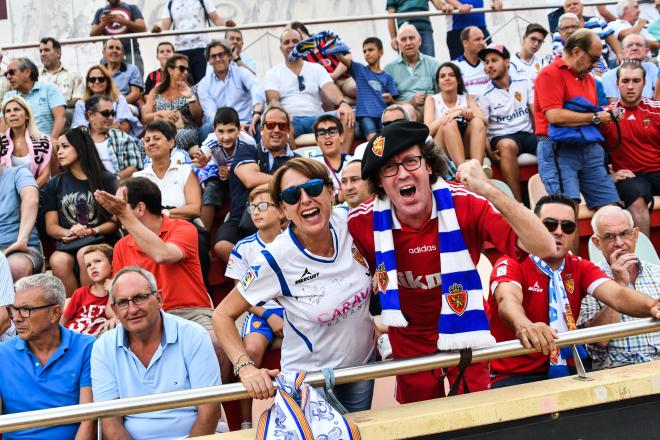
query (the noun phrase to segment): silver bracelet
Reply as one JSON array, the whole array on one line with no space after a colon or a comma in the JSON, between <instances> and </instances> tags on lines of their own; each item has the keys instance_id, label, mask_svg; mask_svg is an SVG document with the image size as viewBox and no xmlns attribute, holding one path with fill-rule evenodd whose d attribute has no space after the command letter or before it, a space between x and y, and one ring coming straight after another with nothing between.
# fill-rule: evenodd
<instances>
[{"instance_id":1,"label":"silver bracelet","mask_svg":"<svg viewBox=\"0 0 660 440\"><path fill-rule=\"evenodd\" d=\"M244 367L250 365L255 366L255 362L251 360L247 360L235 366L234 365L233 371L234 375L238 377L239 375L240 370Z\"/></svg>"}]
</instances>

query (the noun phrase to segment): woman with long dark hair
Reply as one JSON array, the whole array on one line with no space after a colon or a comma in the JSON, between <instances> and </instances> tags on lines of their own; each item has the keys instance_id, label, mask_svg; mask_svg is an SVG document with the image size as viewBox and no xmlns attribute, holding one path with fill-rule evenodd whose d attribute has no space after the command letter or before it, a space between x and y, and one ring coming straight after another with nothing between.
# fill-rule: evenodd
<instances>
[{"instance_id":1,"label":"woman with long dark hair","mask_svg":"<svg viewBox=\"0 0 660 440\"><path fill-rule=\"evenodd\" d=\"M82 256L87 245L103 243L113 244L116 239L117 224L105 210L95 200L93 196L94 191L101 190L114 193L117 185L116 177L104 168L93 141L84 127L77 127L68 131L58 139L57 157L63 172L50 180L44 189L43 197L46 231L49 236L56 240L56 251L50 256L50 264L54 275L61 279L69 295L82 284L90 283L82 262ZM80 284L76 273L80 274Z\"/></svg>"},{"instance_id":2,"label":"woman with long dark hair","mask_svg":"<svg viewBox=\"0 0 660 440\"><path fill-rule=\"evenodd\" d=\"M147 95L145 104L142 108L142 120L144 124L148 124L156 118L161 118L171 122L177 127L175 146L187 151L191 146L199 144L197 125L202 120L202 111L199 101L187 82L189 75L189 68L188 57L180 54L175 54L166 61L160 83Z\"/></svg>"},{"instance_id":3,"label":"woman with long dark hair","mask_svg":"<svg viewBox=\"0 0 660 440\"><path fill-rule=\"evenodd\" d=\"M479 107L475 98L467 93L460 70L454 63L445 62L438 68L435 80L438 85L439 93L426 98L424 109L424 123L428 126L435 143L445 151L456 166L464 162L467 158L477 159L480 163L484 160L486 140L486 119Z\"/></svg>"}]
</instances>

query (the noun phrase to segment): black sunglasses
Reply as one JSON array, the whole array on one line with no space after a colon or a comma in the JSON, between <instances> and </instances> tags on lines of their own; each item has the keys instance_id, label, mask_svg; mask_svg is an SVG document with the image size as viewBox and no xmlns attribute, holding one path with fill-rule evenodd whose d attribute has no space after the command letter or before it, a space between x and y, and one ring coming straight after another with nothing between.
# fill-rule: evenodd
<instances>
[{"instance_id":1,"label":"black sunglasses","mask_svg":"<svg viewBox=\"0 0 660 440\"><path fill-rule=\"evenodd\" d=\"M299 91L304 91L305 89L304 77L301 75L297 76L298 82Z\"/></svg>"},{"instance_id":2,"label":"black sunglasses","mask_svg":"<svg viewBox=\"0 0 660 440\"><path fill-rule=\"evenodd\" d=\"M290 205L294 205L299 202L301 195L301 189L303 189L308 196L313 197L319 196L321 193L325 184L326 184L325 180L318 178L311 179L302 184L287 188L280 193L280 200Z\"/></svg>"},{"instance_id":3,"label":"black sunglasses","mask_svg":"<svg viewBox=\"0 0 660 440\"><path fill-rule=\"evenodd\" d=\"M547 218L542 220L542 222L549 232L553 232L556 231L557 227L561 225L561 230L566 234L571 234L575 231L577 226L576 222L568 220L563 220L560 222L559 220L552 218Z\"/></svg>"},{"instance_id":4,"label":"black sunglasses","mask_svg":"<svg viewBox=\"0 0 660 440\"><path fill-rule=\"evenodd\" d=\"M116 111L114 110L104 110L96 112L102 115L102 116L106 118L111 117L115 117L116 115Z\"/></svg>"},{"instance_id":5,"label":"black sunglasses","mask_svg":"<svg viewBox=\"0 0 660 440\"><path fill-rule=\"evenodd\" d=\"M16 70L12 69L8 69L5 73L5 77L12 76L16 74Z\"/></svg>"},{"instance_id":6,"label":"black sunglasses","mask_svg":"<svg viewBox=\"0 0 660 440\"><path fill-rule=\"evenodd\" d=\"M101 84L105 83L106 81L106 77L102 76L98 76L100 77L89 77L87 80L87 81L92 84L97 82Z\"/></svg>"},{"instance_id":7,"label":"black sunglasses","mask_svg":"<svg viewBox=\"0 0 660 440\"><path fill-rule=\"evenodd\" d=\"M189 72L189 68L185 66L181 65L176 66L174 67L179 70L180 73L184 73Z\"/></svg>"}]
</instances>

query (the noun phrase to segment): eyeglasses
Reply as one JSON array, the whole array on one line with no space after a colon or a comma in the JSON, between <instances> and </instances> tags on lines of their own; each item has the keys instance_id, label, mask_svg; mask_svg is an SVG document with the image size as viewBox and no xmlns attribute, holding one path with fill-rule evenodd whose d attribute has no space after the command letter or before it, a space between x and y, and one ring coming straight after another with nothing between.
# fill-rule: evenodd
<instances>
[{"instance_id":1,"label":"eyeglasses","mask_svg":"<svg viewBox=\"0 0 660 440\"><path fill-rule=\"evenodd\" d=\"M576 26L564 26L562 27L558 27L558 30L561 31L577 30L580 27Z\"/></svg>"},{"instance_id":2,"label":"eyeglasses","mask_svg":"<svg viewBox=\"0 0 660 440\"><path fill-rule=\"evenodd\" d=\"M544 39L542 39L534 37L530 37L530 40L535 43L542 44L544 41Z\"/></svg>"},{"instance_id":3,"label":"eyeglasses","mask_svg":"<svg viewBox=\"0 0 660 440\"><path fill-rule=\"evenodd\" d=\"M290 125L286 122L274 122L270 121L264 123L265 128L269 130L274 130L276 126L277 127L282 131L287 131Z\"/></svg>"},{"instance_id":4,"label":"eyeglasses","mask_svg":"<svg viewBox=\"0 0 660 440\"><path fill-rule=\"evenodd\" d=\"M269 206L275 206L274 204L267 202L260 202L256 204L249 204L247 208L247 212L251 215L258 210L259 212L263 212L267 210Z\"/></svg>"},{"instance_id":5,"label":"eyeglasses","mask_svg":"<svg viewBox=\"0 0 660 440\"><path fill-rule=\"evenodd\" d=\"M559 221L559 220L552 218L547 218L542 220L542 222L549 232L553 232L556 231L557 227L560 226L563 233L568 234L572 234L576 229L577 225L574 221L566 220Z\"/></svg>"},{"instance_id":6,"label":"eyeglasses","mask_svg":"<svg viewBox=\"0 0 660 440\"><path fill-rule=\"evenodd\" d=\"M101 115L105 118L114 117L116 116L116 111L114 110L104 110L95 112Z\"/></svg>"},{"instance_id":7,"label":"eyeglasses","mask_svg":"<svg viewBox=\"0 0 660 440\"><path fill-rule=\"evenodd\" d=\"M131 298L114 301L113 304L117 310L123 310L128 308L130 302L132 302L135 306L139 306L145 304L149 300L150 296L157 293L156 291L151 291L143 293L137 294Z\"/></svg>"},{"instance_id":8,"label":"eyeglasses","mask_svg":"<svg viewBox=\"0 0 660 440\"><path fill-rule=\"evenodd\" d=\"M316 197L320 195L327 181L319 178L314 179L311 179L302 184L287 188L280 193L280 199L289 205L294 205L299 202L301 195L301 189L304 189L305 193L310 197Z\"/></svg>"},{"instance_id":9,"label":"eyeglasses","mask_svg":"<svg viewBox=\"0 0 660 440\"><path fill-rule=\"evenodd\" d=\"M380 175L384 177L388 177L395 176L398 172L400 166L403 166L404 169L408 171L414 171L420 168L421 164L422 156L420 155L418 156L412 156L408 157L402 162L392 162L385 165L381 167L380 171Z\"/></svg>"},{"instance_id":10,"label":"eyeglasses","mask_svg":"<svg viewBox=\"0 0 660 440\"><path fill-rule=\"evenodd\" d=\"M179 65L178 65L174 67L174 68L178 69L180 73L184 73L189 72L189 68L187 66Z\"/></svg>"},{"instance_id":11,"label":"eyeglasses","mask_svg":"<svg viewBox=\"0 0 660 440\"><path fill-rule=\"evenodd\" d=\"M338 135L340 130L336 127L331 127L333 128L324 129L320 129L316 130L315 135L317 138L328 137L333 137Z\"/></svg>"},{"instance_id":12,"label":"eyeglasses","mask_svg":"<svg viewBox=\"0 0 660 440\"><path fill-rule=\"evenodd\" d=\"M304 91L305 89L304 77L301 75L297 76L298 82L299 91Z\"/></svg>"},{"instance_id":13,"label":"eyeglasses","mask_svg":"<svg viewBox=\"0 0 660 440\"><path fill-rule=\"evenodd\" d=\"M598 235L599 238L604 241L611 242L615 242L618 237L620 237L624 240L628 240L633 237L633 232L631 229L627 229L619 233L606 233L602 235Z\"/></svg>"},{"instance_id":14,"label":"eyeglasses","mask_svg":"<svg viewBox=\"0 0 660 440\"><path fill-rule=\"evenodd\" d=\"M5 75L6 77L15 75L17 71L13 69L8 69L5 73Z\"/></svg>"},{"instance_id":15,"label":"eyeglasses","mask_svg":"<svg viewBox=\"0 0 660 440\"><path fill-rule=\"evenodd\" d=\"M107 79L103 76L98 76L100 77L88 77L87 81L92 84L97 83L101 84L105 83Z\"/></svg>"},{"instance_id":16,"label":"eyeglasses","mask_svg":"<svg viewBox=\"0 0 660 440\"><path fill-rule=\"evenodd\" d=\"M583 49L584 52L590 57L592 64L597 62L600 61L601 55L595 56L590 53L586 50Z\"/></svg>"},{"instance_id":17,"label":"eyeglasses","mask_svg":"<svg viewBox=\"0 0 660 440\"><path fill-rule=\"evenodd\" d=\"M227 52L223 52L225 51L217 53L209 54L209 59L213 60L214 59L223 59L227 57L228 56Z\"/></svg>"},{"instance_id":18,"label":"eyeglasses","mask_svg":"<svg viewBox=\"0 0 660 440\"><path fill-rule=\"evenodd\" d=\"M29 306L15 307L11 305L6 306L7 311L10 319L14 319L16 312L21 318L26 319L31 316L32 311L43 309L54 306L59 304L47 304L47 305L31 307Z\"/></svg>"}]
</instances>

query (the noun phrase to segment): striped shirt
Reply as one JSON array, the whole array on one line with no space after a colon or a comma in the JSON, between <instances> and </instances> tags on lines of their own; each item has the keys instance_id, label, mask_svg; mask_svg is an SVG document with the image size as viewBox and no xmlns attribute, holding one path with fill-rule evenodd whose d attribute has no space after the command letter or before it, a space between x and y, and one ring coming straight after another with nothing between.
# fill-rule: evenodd
<instances>
[{"instance_id":1,"label":"striped shirt","mask_svg":"<svg viewBox=\"0 0 660 440\"><path fill-rule=\"evenodd\" d=\"M654 332L610 340L606 348L596 344L587 344L586 348L593 361L593 366L595 370L651 361L660 360L660 332ZM660 299L660 266L640 261L640 274L631 287L644 294L656 299ZM586 296L582 303L580 314L577 324L581 325L594 318L599 311L604 308L604 304L591 296ZM612 277L612 270L606 262L602 262L599 267L607 275ZM639 319L625 315L621 315L621 322L633 321Z\"/></svg>"}]
</instances>

